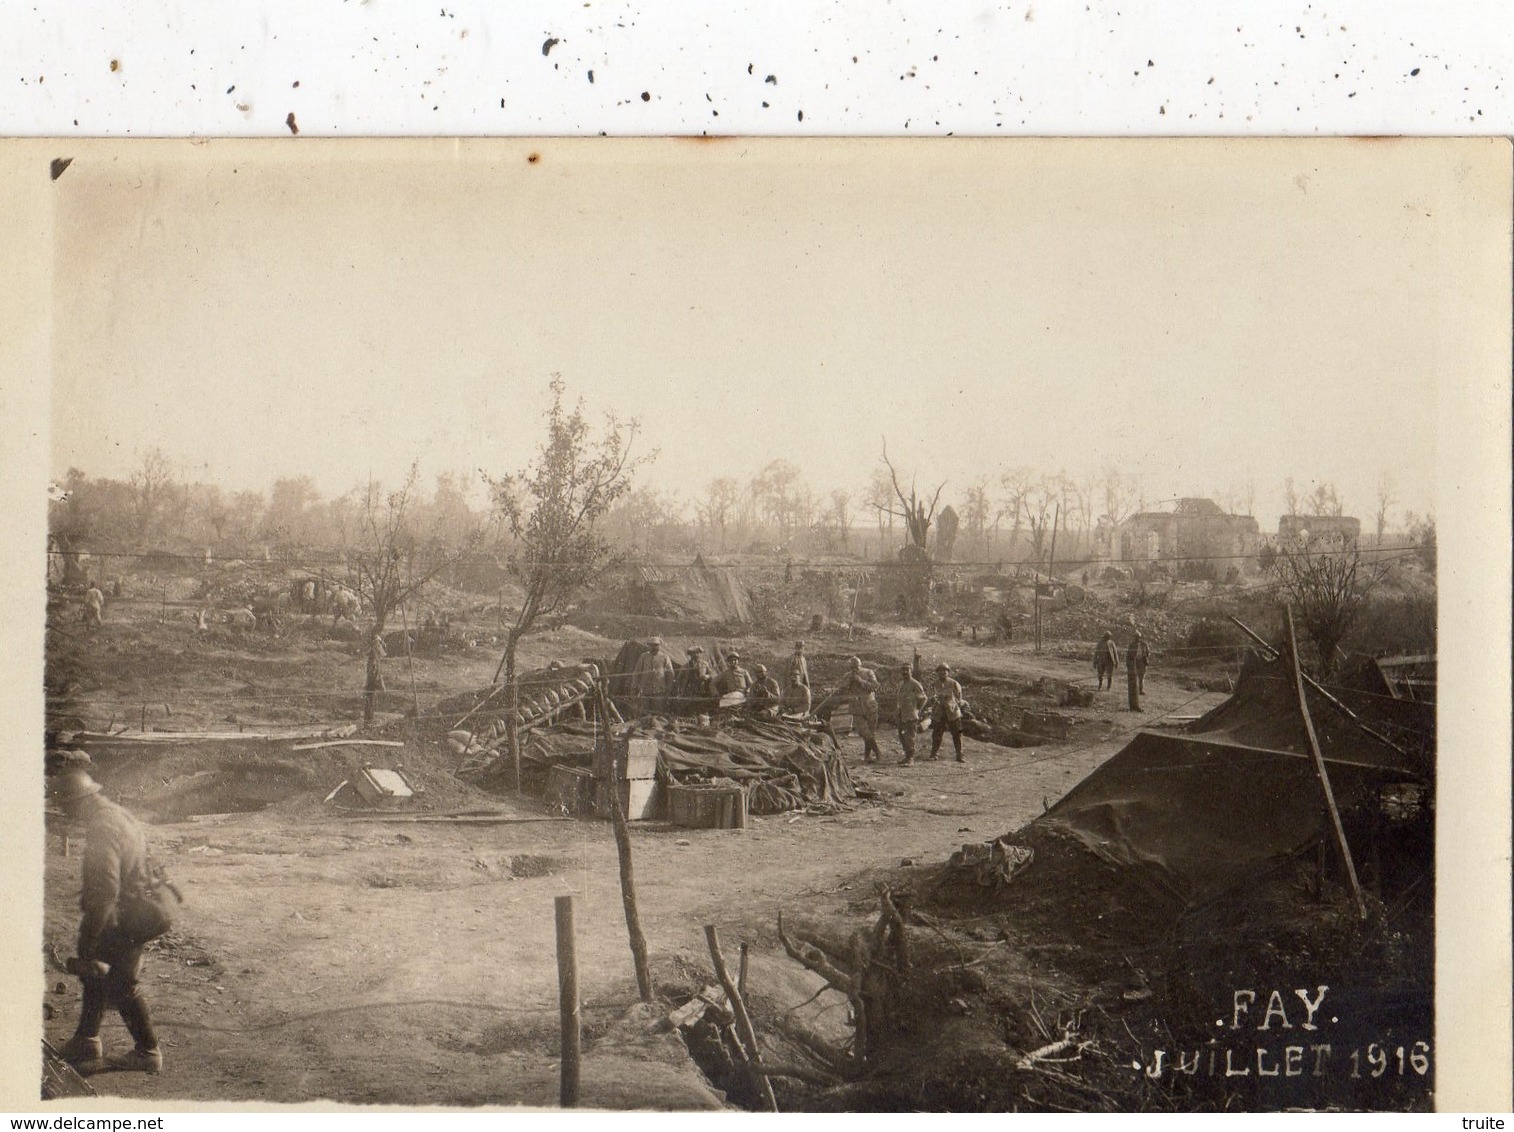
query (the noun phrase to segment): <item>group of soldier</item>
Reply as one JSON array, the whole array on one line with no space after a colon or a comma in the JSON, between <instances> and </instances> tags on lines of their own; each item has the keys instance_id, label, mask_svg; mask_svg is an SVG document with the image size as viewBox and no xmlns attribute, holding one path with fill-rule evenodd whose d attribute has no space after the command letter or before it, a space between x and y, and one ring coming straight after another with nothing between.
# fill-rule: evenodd
<instances>
[{"instance_id":1,"label":"group of soldier","mask_svg":"<svg viewBox=\"0 0 1514 1132\"><path fill-rule=\"evenodd\" d=\"M728 650L718 670L705 659L705 650L698 644L688 647L684 663L676 663L666 651L661 637L652 637L630 676L628 693L642 714L697 713L738 704L749 714L775 719L780 713L807 715L811 705L808 664L803 641L796 642L794 651L787 661L788 689L786 693L764 663L745 668L740 650Z\"/></svg>"},{"instance_id":2,"label":"group of soldier","mask_svg":"<svg viewBox=\"0 0 1514 1132\"><path fill-rule=\"evenodd\" d=\"M1144 693L1144 676L1150 660L1150 648L1141 631L1136 629L1130 642L1125 651L1125 662L1127 679L1128 709L1133 712L1141 712L1140 695ZM1111 632L1106 630L1095 646L1092 659L1098 682L1098 690L1112 689L1114 676L1119 664L1119 651Z\"/></svg>"},{"instance_id":3,"label":"group of soldier","mask_svg":"<svg viewBox=\"0 0 1514 1132\"><path fill-rule=\"evenodd\" d=\"M642 714L702 712L717 707L737 707L746 714L762 718L777 718L780 714L802 717L812 714L812 690L804 641L798 641L785 663L783 684L760 662L746 669L739 649L727 650L718 670L705 659L703 646L690 646L681 665L668 654L661 639L653 637L629 678L629 696ZM966 701L949 665L939 664L929 693L910 664L901 665L894 689L896 724L903 754L902 765L912 765L916 756L916 737L928 720L932 741L929 758L937 758L945 735L951 734L957 761L963 761L962 728ZM882 753L877 741L881 686L877 673L854 655L838 688L813 707L813 713L828 724L833 714L849 711L854 731L864 742L864 763L880 762Z\"/></svg>"}]
</instances>

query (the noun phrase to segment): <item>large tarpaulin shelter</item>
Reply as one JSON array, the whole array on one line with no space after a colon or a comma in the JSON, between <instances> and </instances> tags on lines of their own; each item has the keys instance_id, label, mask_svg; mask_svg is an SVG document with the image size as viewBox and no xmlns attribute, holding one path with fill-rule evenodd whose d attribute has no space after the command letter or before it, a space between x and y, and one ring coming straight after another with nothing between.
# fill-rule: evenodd
<instances>
[{"instance_id":1,"label":"large tarpaulin shelter","mask_svg":"<svg viewBox=\"0 0 1514 1132\"><path fill-rule=\"evenodd\" d=\"M1202 904L1282 859L1313 844L1327 831L1328 816L1289 670L1283 662L1250 657L1232 696L1178 735L1144 731L1054 805L1034 826L1066 833L1109 863L1137 868L1188 907ZM1428 782L1433 768L1433 716L1427 733L1418 732L1361 696L1349 706L1365 724L1393 742L1374 738L1313 689L1306 694L1336 799L1343 811L1364 803L1385 782Z\"/></svg>"},{"instance_id":2,"label":"large tarpaulin shelter","mask_svg":"<svg viewBox=\"0 0 1514 1132\"><path fill-rule=\"evenodd\" d=\"M728 780L746 789L749 812L761 815L801 808L837 809L849 807L858 795L841 755L821 745L814 731L793 723L727 715L704 726L692 720L647 717L615 730L618 740L638 736L656 739L659 750L659 771L673 782L686 783ZM533 733L528 742L528 754L544 762L585 762L596 738L593 724L571 723Z\"/></svg>"}]
</instances>

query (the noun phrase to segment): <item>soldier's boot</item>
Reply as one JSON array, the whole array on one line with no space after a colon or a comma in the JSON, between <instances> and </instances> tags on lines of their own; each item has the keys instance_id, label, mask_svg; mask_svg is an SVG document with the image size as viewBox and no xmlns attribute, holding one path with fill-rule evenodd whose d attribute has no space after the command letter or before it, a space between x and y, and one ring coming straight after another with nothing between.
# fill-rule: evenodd
<instances>
[{"instance_id":1,"label":"soldier's boot","mask_svg":"<svg viewBox=\"0 0 1514 1132\"><path fill-rule=\"evenodd\" d=\"M99 1036L88 1036L76 1034L60 1048L59 1053L62 1058L77 1069L84 1071L101 1066L103 1056L103 1045Z\"/></svg>"},{"instance_id":2,"label":"soldier's boot","mask_svg":"<svg viewBox=\"0 0 1514 1132\"><path fill-rule=\"evenodd\" d=\"M163 1060L147 1006L139 994L134 993L120 1002L118 1009L122 1020L135 1042L135 1049L123 1054L113 1055L107 1060L113 1068L157 1074L162 1071Z\"/></svg>"}]
</instances>

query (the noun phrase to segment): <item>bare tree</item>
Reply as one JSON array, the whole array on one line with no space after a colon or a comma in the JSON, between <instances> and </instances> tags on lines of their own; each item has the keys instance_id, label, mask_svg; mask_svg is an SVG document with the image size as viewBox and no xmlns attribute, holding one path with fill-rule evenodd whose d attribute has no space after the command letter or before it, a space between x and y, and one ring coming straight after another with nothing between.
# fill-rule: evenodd
<instances>
[{"instance_id":1,"label":"bare tree","mask_svg":"<svg viewBox=\"0 0 1514 1132\"><path fill-rule=\"evenodd\" d=\"M1062 476L1042 476L1029 490L1022 505L1031 531L1033 557L1038 570L1043 567L1055 510L1063 495Z\"/></svg>"},{"instance_id":2,"label":"bare tree","mask_svg":"<svg viewBox=\"0 0 1514 1132\"><path fill-rule=\"evenodd\" d=\"M358 521L358 546L346 548L349 570L360 599L369 607L373 619L365 636L364 723L372 723L376 695L382 687L381 665L385 652L382 642L389 618L443 570L475 551L485 535L481 526L469 531L459 545L437 552L420 561L415 553L417 538L410 513L418 474L418 462L413 463L404 485L398 492L386 493L371 480L365 492L362 511Z\"/></svg>"},{"instance_id":3,"label":"bare tree","mask_svg":"<svg viewBox=\"0 0 1514 1132\"><path fill-rule=\"evenodd\" d=\"M1238 490L1237 501L1245 508L1241 513L1250 516L1255 516L1256 494L1256 486L1254 478L1249 476Z\"/></svg>"},{"instance_id":4,"label":"bare tree","mask_svg":"<svg viewBox=\"0 0 1514 1132\"><path fill-rule=\"evenodd\" d=\"M577 595L615 563L610 547L597 528L608 510L630 490L630 473L656 453L635 460L630 453L639 428L635 421L622 423L611 414L596 440L580 404L569 410L565 403L565 384L558 374L550 382L552 402L546 414L547 436L532 467L491 482L497 507L516 543L507 567L523 591L520 606L506 632L505 648L493 680L498 683L503 672L506 698L506 741L514 767L517 790L520 785L520 742L516 716L519 705L517 654L520 642L540 619L564 612Z\"/></svg>"},{"instance_id":5,"label":"bare tree","mask_svg":"<svg viewBox=\"0 0 1514 1132\"><path fill-rule=\"evenodd\" d=\"M927 550L927 540L930 527L935 517L937 504L945 483L938 486L928 505L918 493L912 479L909 496L906 497L899 483L897 473L886 452L886 437L883 444L882 458L888 469L891 487L899 509L890 508L891 512L904 520L911 544L923 551Z\"/></svg>"},{"instance_id":6,"label":"bare tree","mask_svg":"<svg viewBox=\"0 0 1514 1132\"><path fill-rule=\"evenodd\" d=\"M987 540L989 525L996 519L988 492L988 480L982 479L967 489L963 511L963 524L978 560L986 560L989 553Z\"/></svg>"},{"instance_id":7,"label":"bare tree","mask_svg":"<svg viewBox=\"0 0 1514 1132\"><path fill-rule=\"evenodd\" d=\"M1315 484L1305 501L1309 514L1317 516L1342 516L1343 506L1334 484L1324 481Z\"/></svg>"},{"instance_id":8,"label":"bare tree","mask_svg":"<svg viewBox=\"0 0 1514 1132\"><path fill-rule=\"evenodd\" d=\"M231 517L231 510L227 502L223 491L219 486L208 485L199 501L202 518L212 531L216 542L221 542L224 536L225 529Z\"/></svg>"},{"instance_id":9,"label":"bare tree","mask_svg":"<svg viewBox=\"0 0 1514 1132\"><path fill-rule=\"evenodd\" d=\"M1134 480L1120 471L1115 465L1109 464L1102 470L1104 512L1113 526L1117 527L1133 513L1137 489Z\"/></svg>"},{"instance_id":10,"label":"bare tree","mask_svg":"<svg viewBox=\"0 0 1514 1132\"><path fill-rule=\"evenodd\" d=\"M849 505L852 498L850 492L843 489L833 489L829 497L831 502L830 521L836 532L842 549L846 549L848 543L850 523Z\"/></svg>"},{"instance_id":11,"label":"bare tree","mask_svg":"<svg viewBox=\"0 0 1514 1132\"><path fill-rule=\"evenodd\" d=\"M1289 515L1300 515L1300 500L1293 477L1285 477L1284 486L1284 492L1286 512Z\"/></svg>"},{"instance_id":12,"label":"bare tree","mask_svg":"<svg viewBox=\"0 0 1514 1132\"><path fill-rule=\"evenodd\" d=\"M146 537L150 532L168 498L175 480L174 467L162 450L155 446L145 451L129 478L134 529L139 537Z\"/></svg>"},{"instance_id":13,"label":"bare tree","mask_svg":"<svg viewBox=\"0 0 1514 1132\"><path fill-rule=\"evenodd\" d=\"M1084 475L1081 479L1068 481L1076 508L1085 553L1091 551L1092 539L1096 516L1098 483L1093 475Z\"/></svg>"},{"instance_id":14,"label":"bare tree","mask_svg":"<svg viewBox=\"0 0 1514 1132\"><path fill-rule=\"evenodd\" d=\"M880 543L885 542L886 532L892 532L894 523L894 514L892 510L893 492L890 477L885 469L876 469L870 481L865 498L865 505L875 513Z\"/></svg>"},{"instance_id":15,"label":"bare tree","mask_svg":"<svg viewBox=\"0 0 1514 1132\"><path fill-rule=\"evenodd\" d=\"M1379 475L1376 485L1376 546L1381 548L1386 530L1388 510L1396 500L1393 495L1395 488L1393 478L1389 472L1385 471Z\"/></svg>"},{"instance_id":16,"label":"bare tree","mask_svg":"<svg viewBox=\"0 0 1514 1132\"><path fill-rule=\"evenodd\" d=\"M729 477L721 477L713 480L707 485L704 501L698 505L699 518L707 529L717 532L719 550L726 550L727 530L734 520L740 501L740 488L736 480Z\"/></svg>"},{"instance_id":17,"label":"bare tree","mask_svg":"<svg viewBox=\"0 0 1514 1132\"><path fill-rule=\"evenodd\" d=\"M1299 610L1301 620L1316 648L1321 679L1327 679L1334 670L1338 646L1353 626L1368 595L1384 575L1387 566L1364 563L1355 541L1325 534L1298 542L1282 540L1268 564L1277 577L1285 598Z\"/></svg>"},{"instance_id":18,"label":"bare tree","mask_svg":"<svg viewBox=\"0 0 1514 1132\"><path fill-rule=\"evenodd\" d=\"M1011 521L1010 548L1012 554L1017 547L1021 529L1028 512L1028 503L1034 480L1033 470L1027 467L1021 467L1002 474L1000 481L1003 492L1003 513L1009 516Z\"/></svg>"}]
</instances>

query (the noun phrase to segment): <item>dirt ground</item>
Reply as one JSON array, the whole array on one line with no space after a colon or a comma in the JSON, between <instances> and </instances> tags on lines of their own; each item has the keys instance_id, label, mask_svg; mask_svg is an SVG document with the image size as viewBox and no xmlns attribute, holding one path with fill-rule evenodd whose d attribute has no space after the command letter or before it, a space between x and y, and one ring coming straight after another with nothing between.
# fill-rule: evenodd
<instances>
[{"instance_id":1,"label":"dirt ground","mask_svg":"<svg viewBox=\"0 0 1514 1132\"><path fill-rule=\"evenodd\" d=\"M150 845L186 897L175 930L150 948L143 975L166 1052L163 1075L97 1074L91 1082L102 1093L137 1099L547 1106L556 1103L558 1084L554 896L573 894L586 1035L582 1102L610 1108L694 1108L720 1103L669 1038L649 1034L636 1000L610 825L556 818L538 801L486 795L449 777L447 757L424 727L394 722L380 733L408 746L269 753L249 744L96 751L97 774L112 795L150 819ZM632 825L637 894L656 981L670 999L714 980L702 926L718 924L728 955L750 940L752 993L774 1014L797 1009L819 984L783 955L772 930L778 913L847 920L874 903L868 873L890 868L898 878L939 866L961 843L987 840L1030 821L1143 727L1169 713L1194 715L1223 698L1195 683L1225 671L1166 668L1159 656L1147 680L1146 715L1125 712L1123 682L1088 708L1064 709L1076 722L1067 741L1017 748L967 740L965 765L944 758L901 768L896 737L884 732L885 763L863 767L857 738L843 740L850 771L887 800L834 815L784 814L752 820L747 830L699 831L653 822ZM203 634L171 608L116 602L94 634L61 615L49 640L48 684L52 709L85 725L223 730L356 719L362 666L352 642L327 637L323 625L289 626L281 638L215 627ZM898 628L809 638L824 668L855 650L872 660L944 659L960 668L971 700L975 681L1002 701L1042 677L1093 684L1077 642L1036 657L1025 644L995 649ZM337 810L320 799L375 751L423 785L422 811L490 811L489 825L375 821ZM487 646L414 661L390 659L385 718L488 682L499 655ZM73 954L80 844L54 821L48 834L45 936L61 956ZM523 664L612 654L620 642L567 626L530 640ZM206 773L229 779L239 766L243 788L219 796L266 807L241 813L171 804ZM44 989L50 1040L66 1041L78 1006L77 982L50 969ZM740 639L748 655L786 656L792 635L770 640ZM810 1004L816 1027L836 1024L836 1004ZM106 1046L125 1048L126 1032L109 1019ZM1052 699L1023 693L1026 706L1054 708Z\"/></svg>"}]
</instances>

